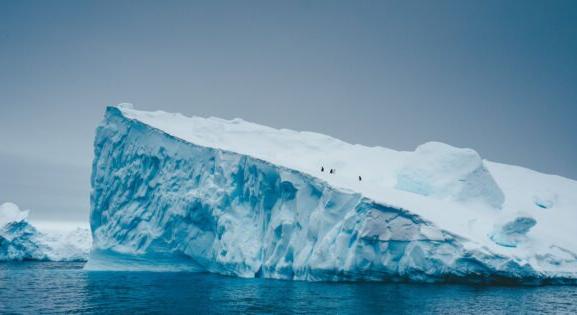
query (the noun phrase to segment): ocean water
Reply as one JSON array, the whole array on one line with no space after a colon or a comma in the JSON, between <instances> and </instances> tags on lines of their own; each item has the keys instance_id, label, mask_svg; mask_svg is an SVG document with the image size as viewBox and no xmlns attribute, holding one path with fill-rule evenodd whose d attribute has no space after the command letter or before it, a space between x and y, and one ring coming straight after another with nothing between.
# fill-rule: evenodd
<instances>
[{"instance_id":1,"label":"ocean water","mask_svg":"<svg viewBox=\"0 0 577 315\"><path fill-rule=\"evenodd\" d=\"M452 314L501 314L536 313L577 314L577 286L548 286L526 287L368 283L322 283L260 279L243 279L209 274L132 272L89 272L82 270L82 263L23 262L25 263L0 263L0 314L96 313L133 314L217 314L228 313L251 314L289 313L308 314L424 314L429 313Z\"/></svg>"}]
</instances>

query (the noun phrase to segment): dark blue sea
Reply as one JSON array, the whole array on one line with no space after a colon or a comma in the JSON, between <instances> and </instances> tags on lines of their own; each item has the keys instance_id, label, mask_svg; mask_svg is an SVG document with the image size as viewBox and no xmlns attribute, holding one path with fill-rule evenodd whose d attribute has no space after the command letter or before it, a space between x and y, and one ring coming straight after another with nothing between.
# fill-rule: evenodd
<instances>
[{"instance_id":1,"label":"dark blue sea","mask_svg":"<svg viewBox=\"0 0 577 315\"><path fill-rule=\"evenodd\" d=\"M525 287L452 285L397 284L385 283L327 283L234 278L208 274L131 272L90 272L82 270L82 263L23 262L0 264L0 314L98 313L131 314L274 314L425 314L429 313L448 314L517 314L536 313L577 314L577 286L547 286Z\"/></svg>"}]
</instances>

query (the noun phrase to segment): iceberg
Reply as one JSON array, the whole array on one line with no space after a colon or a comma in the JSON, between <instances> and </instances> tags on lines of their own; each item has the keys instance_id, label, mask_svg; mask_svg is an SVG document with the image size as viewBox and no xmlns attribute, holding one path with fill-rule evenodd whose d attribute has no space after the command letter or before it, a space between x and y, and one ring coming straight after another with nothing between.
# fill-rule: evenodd
<instances>
[{"instance_id":1,"label":"iceberg","mask_svg":"<svg viewBox=\"0 0 577 315\"><path fill-rule=\"evenodd\" d=\"M87 259L91 244L90 230L79 228L66 232L42 232L27 221L28 211L20 210L16 204L8 202L0 205L0 261L22 261L26 260L45 261L86 261Z\"/></svg>"},{"instance_id":2,"label":"iceberg","mask_svg":"<svg viewBox=\"0 0 577 315\"><path fill-rule=\"evenodd\" d=\"M178 114L140 111L125 105L108 107L104 119L97 129L94 145L90 222L93 240L91 253L85 268L89 270L133 270L210 272L233 276L320 281L354 281L359 280L437 282L449 281L482 282L508 281L526 283L568 282L577 279L577 236L573 227L577 219L577 182L557 176L542 174L523 168L483 160L475 150L456 148L440 143L428 143L411 152L350 144L325 135L266 127L239 119L188 117ZM554 205L545 209L536 199L544 190L555 195Z\"/></svg>"},{"instance_id":3,"label":"iceberg","mask_svg":"<svg viewBox=\"0 0 577 315\"><path fill-rule=\"evenodd\" d=\"M396 188L403 190L437 198L450 198L459 201L476 201L483 202L495 208L501 208L505 198L503 193L488 171L484 166L481 158L478 153L471 149L455 148L443 143L430 142L418 147L413 154L407 157L403 167L398 171Z\"/></svg>"}]
</instances>

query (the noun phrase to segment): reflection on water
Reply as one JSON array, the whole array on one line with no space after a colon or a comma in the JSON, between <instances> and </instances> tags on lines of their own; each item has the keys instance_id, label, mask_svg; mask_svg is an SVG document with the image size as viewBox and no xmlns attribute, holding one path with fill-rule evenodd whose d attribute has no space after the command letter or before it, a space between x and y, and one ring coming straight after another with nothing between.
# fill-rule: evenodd
<instances>
[{"instance_id":1,"label":"reflection on water","mask_svg":"<svg viewBox=\"0 0 577 315\"><path fill-rule=\"evenodd\" d=\"M257 279L243 279L206 274L182 273L106 272L89 272L81 270L82 264L74 263L0 263L0 313L187 313L297 313L371 314L376 313L441 313L445 314L488 313L577 313L577 286L503 287L452 285L428 285L373 283L319 283Z\"/></svg>"}]
</instances>

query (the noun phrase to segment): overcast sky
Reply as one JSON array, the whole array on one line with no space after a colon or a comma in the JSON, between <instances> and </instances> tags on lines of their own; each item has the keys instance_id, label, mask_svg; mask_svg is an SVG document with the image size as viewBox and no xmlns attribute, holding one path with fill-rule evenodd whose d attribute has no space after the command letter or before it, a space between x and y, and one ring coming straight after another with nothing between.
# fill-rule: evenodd
<instances>
[{"instance_id":1,"label":"overcast sky","mask_svg":"<svg viewBox=\"0 0 577 315\"><path fill-rule=\"evenodd\" d=\"M424 142L434 140L475 149L485 158L577 179L577 1L268 1L4 1L0 1L0 202L12 201L30 210L34 220L87 220L89 210L90 172L94 131L107 105L130 101L139 109L172 111L201 116L236 117L270 126L326 133L350 142L409 150Z\"/></svg>"}]
</instances>

